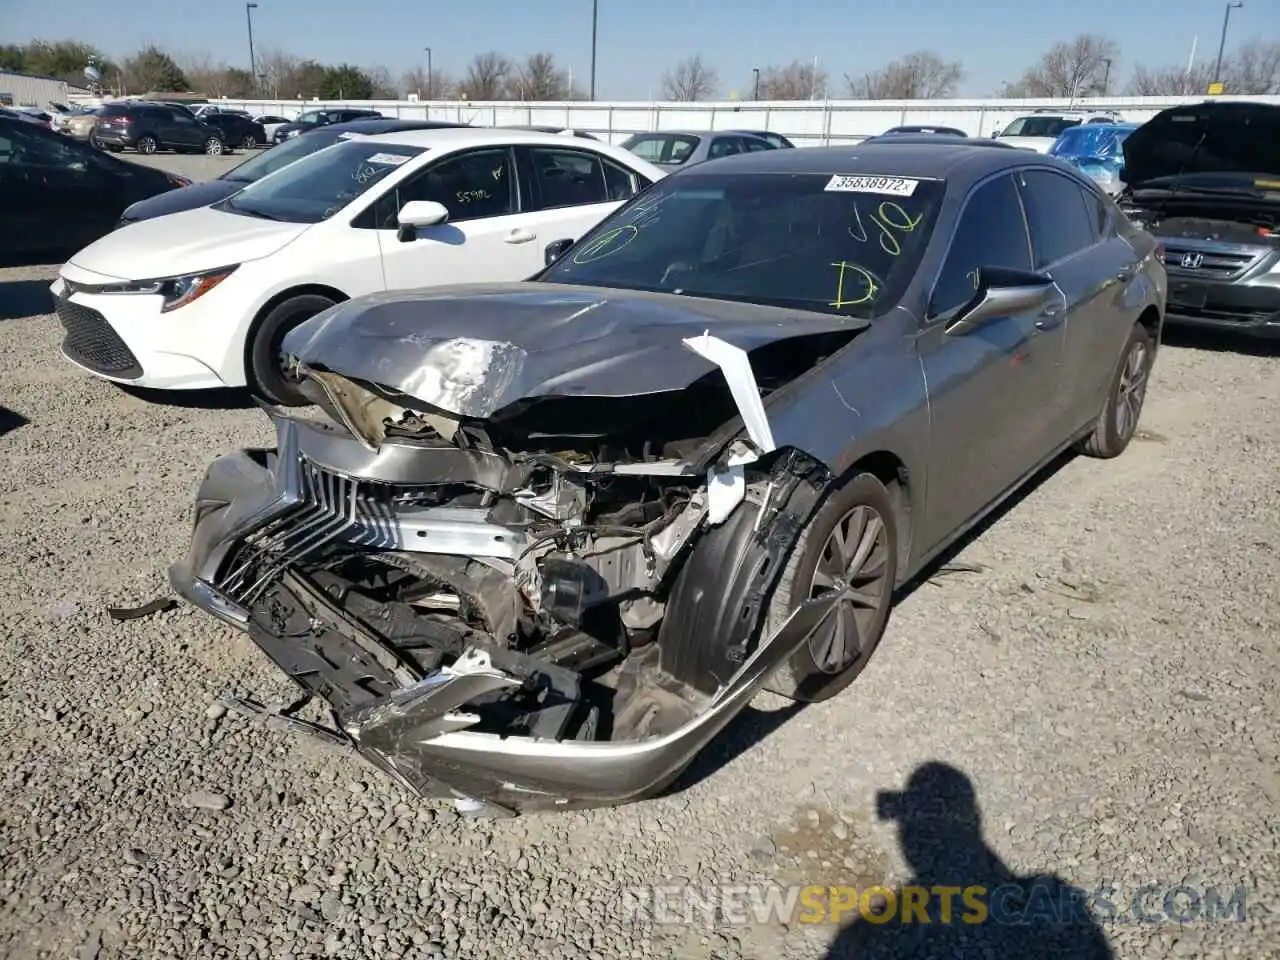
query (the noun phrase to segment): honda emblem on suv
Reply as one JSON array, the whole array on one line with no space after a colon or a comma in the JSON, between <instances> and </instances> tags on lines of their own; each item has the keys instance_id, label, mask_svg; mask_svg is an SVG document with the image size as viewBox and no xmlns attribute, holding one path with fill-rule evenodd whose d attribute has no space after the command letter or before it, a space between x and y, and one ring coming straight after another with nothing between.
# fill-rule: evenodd
<instances>
[{"instance_id":1,"label":"honda emblem on suv","mask_svg":"<svg viewBox=\"0 0 1280 960\"><path fill-rule=\"evenodd\" d=\"M1202 265L1204 257L1200 252L1191 251L1183 254L1180 263L1181 267L1187 269L1197 269Z\"/></svg>"}]
</instances>

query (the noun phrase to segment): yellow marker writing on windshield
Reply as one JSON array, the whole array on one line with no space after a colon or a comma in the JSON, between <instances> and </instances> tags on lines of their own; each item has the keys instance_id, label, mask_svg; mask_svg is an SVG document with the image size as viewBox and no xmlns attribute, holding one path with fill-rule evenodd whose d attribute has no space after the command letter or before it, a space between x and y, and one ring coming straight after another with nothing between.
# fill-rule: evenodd
<instances>
[{"instance_id":1,"label":"yellow marker writing on windshield","mask_svg":"<svg viewBox=\"0 0 1280 960\"><path fill-rule=\"evenodd\" d=\"M828 305L836 309L859 305L871 301L880 290L874 276L862 267L843 261L830 264L838 270L836 299ZM846 275L851 272L861 281L865 288L861 296L854 299L846 299Z\"/></svg>"},{"instance_id":2,"label":"yellow marker writing on windshield","mask_svg":"<svg viewBox=\"0 0 1280 960\"><path fill-rule=\"evenodd\" d=\"M632 225L624 225L607 231L589 242L572 258L572 262L577 265L584 265L605 257L620 250L632 241L639 232L638 228Z\"/></svg>"}]
</instances>

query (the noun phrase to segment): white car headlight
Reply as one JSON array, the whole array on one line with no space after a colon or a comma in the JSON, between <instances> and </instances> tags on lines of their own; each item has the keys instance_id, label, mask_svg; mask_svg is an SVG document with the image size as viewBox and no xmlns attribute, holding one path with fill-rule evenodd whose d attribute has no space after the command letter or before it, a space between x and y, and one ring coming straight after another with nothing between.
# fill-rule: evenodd
<instances>
[{"instance_id":1,"label":"white car headlight","mask_svg":"<svg viewBox=\"0 0 1280 960\"><path fill-rule=\"evenodd\" d=\"M110 294L134 294L159 295L163 297L162 313L172 311L189 304L210 291L235 271L236 265L184 276L124 282L99 286L92 289L93 293Z\"/></svg>"}]
</instances>

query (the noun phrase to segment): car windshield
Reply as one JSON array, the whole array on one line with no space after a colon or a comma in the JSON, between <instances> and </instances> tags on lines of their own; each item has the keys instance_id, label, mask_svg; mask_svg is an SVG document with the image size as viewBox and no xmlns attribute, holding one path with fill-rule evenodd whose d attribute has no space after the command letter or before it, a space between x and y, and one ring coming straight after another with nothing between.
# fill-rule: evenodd
<instances>
[{"instance_id":1,"label":"car windshield","mask_svg":"<svg viewBox=\"0 0 1280 960\"><path fill-rule=\"evenodd\" d=\"M216 209L265 219L301 223L316 223L329 218L409 161L426 152L426 148L391 144L380 144L370 139L344 141L300 159L273 175L250 184L238 193L215 205Z\"/></svg>"},{"instance_id":2,"label":"car windshield","mask_svg":"<svg viewBox=\"0 0 1280 960\"><path fill-rule=\"evenodd\" d=\"M1103 159L1119 159L1123 156L1121 146L1132 130L1128 128L1121 128L1086 125L1080 125L1064 131L1049 151L1051 155L1065 157L1083 157Z\"/></svg>"},{"instance_id":3,"label":"car windshield","mask_svg":"<svg viewBox=\"0 0 1280 960\"><path fill-rule=\"evenodd\" d=\"M943 181L896 178L886 171L876 177L823 174L685 174L660 181L592 230L536 278L541 281L674 293L689 296L748 302L866 318L889 310L909 284L931 233L944 187Z\"/></svg>"},{"instance_id":4,"label":"car windshield","mask_svg":"<svg viewBox=\"0 0 1280 960\"><path fill-rule=\"evenodd\" d=\"M238 182L252 183L271 173L337 142L344 137L342 133L325 128L292 138L265 152L256 155L224 174L221 179Z\"/></svg>"},{"instance_id":5,"label":"car windshield","mask_svg":"<svg viewBox=\"0 0 1280 960\"><path fill-rule=\"evenodd\" d=\"M1080 119L1071 119L1054 116L1042 116L1037 115L1019 118L1010 123L1003 132L1001 136L1046 137L1058 137L1064 130L1081 124Z\"/></svg>"}]
</instances>

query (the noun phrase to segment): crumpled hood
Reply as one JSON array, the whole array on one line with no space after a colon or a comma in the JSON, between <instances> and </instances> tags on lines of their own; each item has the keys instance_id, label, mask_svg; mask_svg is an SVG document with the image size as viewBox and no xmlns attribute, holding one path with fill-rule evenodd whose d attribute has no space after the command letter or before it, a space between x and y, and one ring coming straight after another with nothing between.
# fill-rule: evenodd
<instances>
[{"instance_id":1,"label":"crumpled hood","mask_svg":"<svg viewBox=\"0 0 1280 960\"><path fill-rule=\"evenodd\" d=\"M123 220L134 222L207 206L243 189L247 183L223 179L213 179L163 193L135 203L126 208L122 216Z\"/></svg>"},{"instance_id":2,"label":"crumpled hood","mask_svg":"<svg viewBox=\"0 0 1280 960\"><path fill-rule=\"evenodd\" d=\"M128 280L140 280L183 275L256 260L273 254L307 230L310 225L262 220L201 207L127 225L106 235L75 254L70 261L74 265L102 274Z\"/></svg>"},{"instance_id":3,"label":"crumpled hood","mask_svg":"<svg viewBox=\"0 0 1280 960\"><path fill-rule=\"evenodd\" d=\"M1207 101L1168 109L1159 113L1132 133L1123 143L1127 183L1133 187L1157 178L1191 173L1239 172L1269 174L1280 174L1280 105L1249 102Z\"/></svg>"},{"instance_id":4,"label":"crumpled hood","mask_svg":"<svg viewBox=\"0 0 1280 960\"><path fill-rule=\"evenodd\" d=\"M682 342L707 332L745 351L773 342L810 335L860 331L870 321L794 310L665 294L546 283L519 282L445 287L371 294L339 304L296 327L284 339L283 350L309 367L331 371L397 391L439 409L465 418L486 418L517 400L541 396L624 397L679 390L717 369L716 364Z\"/></svg>"}]
</instances>

